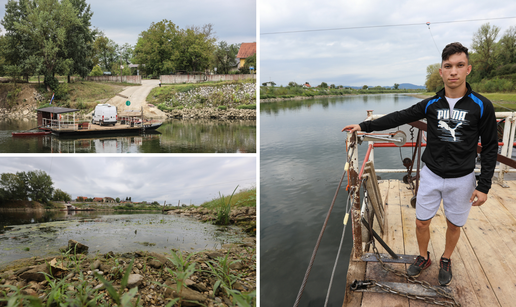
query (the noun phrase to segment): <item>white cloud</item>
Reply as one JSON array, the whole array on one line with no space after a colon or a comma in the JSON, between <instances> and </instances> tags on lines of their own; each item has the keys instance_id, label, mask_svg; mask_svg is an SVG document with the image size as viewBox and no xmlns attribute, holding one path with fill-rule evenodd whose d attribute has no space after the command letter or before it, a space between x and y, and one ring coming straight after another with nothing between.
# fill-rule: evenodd
<instances>
[{"instance_id":1,"label":"white cloud","mask_svg":"<svg viewBox=\"0 0 516 307\"><path fill-rule=\"evenodd\" d=\"M260 31L265 34L260 37L261 74L264 81L271 79L278 84L286 85L290 81L300 78L313 84L318 84L323 81L340 85L392 85L396 83L411 83L424 85L427 65L440 62L440 53L446 44L458 41L470 48L473 35L485 21L438 23L452 21L508 17L513 17L510 12L516 12L516 3L508 0L493 2L480 1L469 3L439 0L430 2L426 1L383 1L375 0L350 2L346 1L281 1L261 0L260 5ZM516 20L516 19L499 19L488 21L502 29L500 37ZM346 28L348 29L267 35L266 33L289 31L331 29ZM393 26L391 25L419 24L407 26ZM425 22L431 22L429 30Z\"/></svg>"}]
</instances>

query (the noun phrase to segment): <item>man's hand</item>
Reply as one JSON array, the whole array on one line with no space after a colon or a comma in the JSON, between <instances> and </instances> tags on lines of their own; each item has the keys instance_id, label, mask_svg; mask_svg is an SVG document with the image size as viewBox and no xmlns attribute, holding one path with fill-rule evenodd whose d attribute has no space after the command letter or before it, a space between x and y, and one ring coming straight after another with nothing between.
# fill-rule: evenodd
<instances>
[{"instance_id":1,"label":"man's hand","mask_svg":"<svg viewBox=\"0 0 516 307\"><path fill-rule=\"evenodd\" d=\"M361 129L359 125L357 124L351 124L353 125L349 125L343 128L341 132L347 131L346 132L352 133L356 131L361 131Z\"/></svg>"},{"instance_id":2,"label":"man's hand","mask_svg":"<svg viewBox=\"0 0 516 307\"><path fill-rule=\"evenodd\" d=\"M472 206L480 206L484 204L486 202L487 198L487 194L484 193L477 190L474 190L474 191L470 199L470 202L472 202ZM476 197L476 201L475 199Z\"/></svg>"}]
</instances>

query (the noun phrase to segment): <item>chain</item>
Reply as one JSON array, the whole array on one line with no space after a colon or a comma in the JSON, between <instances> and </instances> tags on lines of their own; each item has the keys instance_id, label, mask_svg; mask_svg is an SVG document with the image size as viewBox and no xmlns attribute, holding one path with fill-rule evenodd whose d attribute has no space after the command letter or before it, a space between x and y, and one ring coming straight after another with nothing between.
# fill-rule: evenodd
<instances>
[{"instance_id":1,"label":"chain","mask_svg":"<svg viewBox=\"0 0 516 307\"><path fill-rule=\"evenodd\" d=\"M456 307L461 307L460 303L458 303L453 295L447 293L439 287L433 286L429 283L425 281L421 281L407 275L405 272L393 269L382 261L377 248L376 247L372 239L373 250L376 257L378 261L381 265L383 269L396 275L405 278L410 282L414 284L418 284L424 288L436 292L440 296L453 301L454 302L446 301L440 301L435 299L431 297L423 297L415 295L411 295L407 293L396 290L389 286L374 281L375 285L387 292L399 295L405 297L409 299L414 299L421 300L427 303L443 306Z\"/></svg>"},{"instance_id":2,"label":"chain","mask_svg":"<svg viewBox=\"0 0 516 307\"><path fill-rule=\"evenodd\" d=\"M413 277L409 276L404 272L399 270L396 270L386 264L382 261L378 250L375 245L375 241L372 237L368 244L372 244L374 254L380 264L385 271L390 272L396 275L407 279L410 283L417 284L421 286L426 289L431 290L438 294L438 295L447 299L452 300L452 302L448 301L440 301L435 299L431 297L424 297L410 294L396 290L389 286L379 283L373 279L371 282L371 287L373 284L377 286L386 292L396 294L409 299L421 300L427 303L443 306L456 307L461 307L460 303L457 302L454 296L445 292L445 291L438 287L433 286L429 283L425 281L418 280ZM372 228L369 224L369 232L372 233Z\"/></svg>"}]
</instances>

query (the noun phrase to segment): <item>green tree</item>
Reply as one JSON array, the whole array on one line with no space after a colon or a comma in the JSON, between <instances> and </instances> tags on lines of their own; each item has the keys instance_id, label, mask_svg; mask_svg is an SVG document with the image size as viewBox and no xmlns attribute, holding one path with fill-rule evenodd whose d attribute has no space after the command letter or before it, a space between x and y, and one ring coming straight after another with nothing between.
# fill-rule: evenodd
<instances>
[{"instance_id":1,"label":"green tree","mask_svg":"<svg viewBox=\"0 0 516 307\"><path fill-rule=\"evenodd\" d=\"M45 203L52 198L53 186L52 188L53 183L51 178L46 172L39 170L34 171L30 171L26 173L27 179L27 196L32 200L33 200Z\"/></svg>"},{"instance_id":2,"label":"green tree","mask_svg":"<svg viewBox=\"0 0 516 307\"><path fill-rule=\"evenodd\" d=\"M94 43L94 52L93 65L102 65L100 66L108 72L114 64L119 62L118 52L117 54L118 45L112 40L105 36L103 32L99 32L96 37Z\"/></svg>"},{"instance_id":3,"label":"green tree","mask_svg":"<svg viewBox=\"0 0 516 307\"><path fill-rule=\"evenodd\" d=\"M116 199L117 204L118 203L120 202L120 198L118 196Z\"/></svg>"},{"instance_id":4,"label":"green tree","mask_svg":"<svg viewBox=\"0 0 516 307\"><path fill-rule=\"evenodd\" d=\"M288 83L288 87L296 87L299 85L295 82L292 81Z\"/></svg>"},{"instance_id":5,"label":"green tree","mask_svg":"<svg viewBox=\"0 0 516 307\"><path fill-rule=\"evenodd\" d=\"M52 200L57 201L71 201L71 195L65 192L60 189L55 189L52 196Z\"/></svg>"},{"instance_id":6,"label":"green tree","mask_svg":"<svg viewBox=\"0 0 516 307\"><path fill-rule=\"evenodd\" d=\"M15 0L9 0L5 7L5 15L1 22L4 28L6 33L2 40L2 47L0 51L5 61L3 69L5 74L11 76L15 80L22 76L27 77L42 68L41 64L34 55L37 47L35 43L27 33L19 31L17 26L21 24L27 17L29 13L29 8L30 2L27 0L13 1Z\"/></svg>"},{"instance_id":7,"label":"green tree","mask_svg":"<svg viewBox=\"0 0 516 307\"><path fill-rule=\"evenodd\" d=\"M399 84L395 83L393 88L396 90L399 89Z\"/></svg>"},{"instance_id":8,"label":"green tree","mask_svg":"<svg viewBox=\"0 0 516 307\"><path fill-rule=\"evenodd\" d=\"M33 54L28 61L32 63L32 67L40 67L45 76L45 84L52 89L57 89L58 83L55 74L67 74L72 69L74 61L70 58L64 58L61 51L66 48L67 41L65 36L72 27L80 26L81 22L77 16L76 12L69 0L63 0L60 2L57 0L35 0L28 3L27 8L27 16L14 25L15 30L24 36L29 36L34 45Z\"/></svg>"},{"instance_id":9,"label":"green tree","mask_svg":"<svg viewBox=\"0 0 516 307\"><path fill-rule=\"evenodd\" d=\"M145 72L152 75L167 74L177 69L177 60L179 57L179 51L178 46L180 45L181 37L179 28L173 23L165 19L157 23L152 23L149 29L140 33L137 44L134 49L134 55L133 62L139 64L145 64Z\"/></svg>"},{"instance_id":10,"label":"green tree","mask_svg":"<svg viewBox=\"0 0 516 307\"><path fill-rule=\"evenodd\" d=\"M481 78L487 77L495 67L496 57L496 48L497 44L495 42L496 39L500 30L500 28L496 26L491 26L490 23L483 24L473 36L471 48L478 56L471 57L472 62L474 62L475 71L479 74Z\"/></svg>"},{"instance_id":11,"label":"green tree","mask_svg":"<svg viewBox=\"0 0 516 307\"><path fill-rule=\"evenodd\" d=\"M236 67L238 63L237 62L236 56L238 53L240 45L238 44L233 44L229 45L226 41L220 41L218 45L216 46L214 54L214 67L217 67L217 73L224 74L228 74L231 68Z\"/></svg>"},{"instance_id":12,"label":"green tree","mask_svg":"<svg viewBox=\"0 0 516 307\"><path fill-rule=\"evenodd\" d=\"M322 82L319 86L321 88L327 89L328 88L328 84L326 82Z\"/></svg>"},{"instance_id":13,"label":"green tree","mask_svg":"<svg viewBox=\"0 0 516 307\"><path fill-rule=\"evenodd\" d=\"M2 173L0 176L0 192L2 195L3 200L23 200L27 199L26 178L26 174L23 172L19 172L15 174L9 173Z\"/></svg>"},{"instance_id":14,"label":"green tree","mask_svg":"<svg viewBox=\"0 0 516 307\"><path fill-rule=\"evenodd\" d=\"M443 87L444 85L443 81L439 73L439 69L441 68L441 64L440 63L436 63L428 66L427 67L426 81L425 84L427 91L437 91Z\"/></svg>"},{"instance_id":15,"label":"green tree","mask_svg":"<svg viewBox=\"0 0 516 307\"><path fill-rule=\"evenodd\" d=\"M181 31L180 47L178 60L179 64L179 69L189 71L201 71L205 70L209 67L213 52L215 49L215 39L208 36L202 31L198 30L194 27Z\"/></svg>"},{"instance_id":16,"label":"green tree","mask_svg":"<svg viewBox=\"0 0 516 307\"><path fill-rule=\"evenodd\" d=\"M66 43L61 52L63 58L67 58L72 60L72 65L68 73L68 83L70 83L70 75L77 74L82 77L86 77L92 68L93 64L92 55L93 57L93 42L97 31L90 29L91 25L91 20L93 13L90 8L90 5L86 3L86 0L69 0L73 7L80 22L76 25L72 25L68 30L66 34Z\"/></svg>"},{"instance_id":17,"label":"green tree","mask_svg":"<svg viewBox=\"0 0 516 307\"><path fill-rule=\"evenodd\" d=\"M361 88L365 90L369 88L367 87L369 86L365 85Z\"/></svg>"},{"instance_id":18,"label":"green tree","mask_svg":"<svg viewBox=\"0 0 516 307\"><path fill-rule=\"evenodd\" d=\"M498 43L499 43L499 50L500 58L504 64L516 63L516 26L511 26L506 31Z\"/></svg>"},{"instance_id":19,"label":"green tree","mask_svg":"<svg viewBox=\"0 0 516 307\"><path fill-rule=\"evenodd\" d=\"M130 44L126 43L124 45L120 46L118 51L119 55L121 61L126 65L130 64L130 62L133 57L134 49Z\"/></svg>"}]
</instances>

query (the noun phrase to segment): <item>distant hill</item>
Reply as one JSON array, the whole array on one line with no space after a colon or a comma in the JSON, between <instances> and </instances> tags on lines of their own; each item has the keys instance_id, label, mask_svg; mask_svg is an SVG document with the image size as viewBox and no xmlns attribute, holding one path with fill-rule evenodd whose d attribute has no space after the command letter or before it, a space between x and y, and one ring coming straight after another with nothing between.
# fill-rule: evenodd
<instances>
[{"instance_id":1,"label":"distant hill","mask_svg":"<svg viewBox=\"0 0 516 307\"><path fill-rule=\"evenodd\" d=\"M400 89L420 89L424 90L427 88L424 86L416 85L409 83L401 83L399 86ZM343 86L345 87L349 87L355 89L362 89L362 86ZM382 86L385 88L393 88L393 86ZM373 86L368 86L371 87L375 87Z\"/></svg>"},{"instance_id":2,"label":"distant hill","mask_svg":"<svg viewBox=\"0 0 516 307\"><path fill-rule=\"evenodd\" d=\"M414 85L415 84L405 83L401 83L399 87L401 89L426 89L426 86Z\"/></svg>"}]
</instances>

